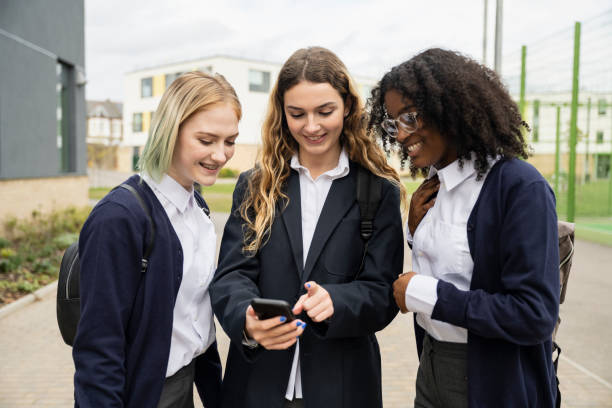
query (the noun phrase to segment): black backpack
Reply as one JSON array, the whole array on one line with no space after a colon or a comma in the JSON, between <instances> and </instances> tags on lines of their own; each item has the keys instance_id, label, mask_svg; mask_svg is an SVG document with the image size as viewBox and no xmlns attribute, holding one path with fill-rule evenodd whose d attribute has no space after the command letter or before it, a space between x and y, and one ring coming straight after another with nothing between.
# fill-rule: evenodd
<instances>
[{"instance_id":1,"label":"black backpack","mask_svg":"<svg viewBox=\"0 0 612 408\"><path fill-rule=\"evenodd\" d=\"M78 241L68 247L62 258L58 279L56 308L57 310L57 319L60 332L64 341L67 345L72 346L75 337L80 316L80 268L78 248ZM136 189L129 185L124 183L117 187L126 189L135 197L145 213L149 223L151 232L146 249L141 260L141 273L146 272L155 237L155 225L151 217L149 209Z\"/></svg>"}]
</instances>

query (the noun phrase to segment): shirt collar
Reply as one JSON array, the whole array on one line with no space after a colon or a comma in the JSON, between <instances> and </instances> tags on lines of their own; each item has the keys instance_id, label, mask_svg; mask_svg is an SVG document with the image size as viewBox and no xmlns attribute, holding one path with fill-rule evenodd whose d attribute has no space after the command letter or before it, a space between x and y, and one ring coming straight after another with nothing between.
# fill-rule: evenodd
<instances>
[{"instance_id":1,"label":"shirt collar","mask_svg":"<svg viewBox=\"0 0 612 408\"><path fill-rule=\"evenodd\" d=\"M165 173L159 182L157 182L145 172L142 176L145 181L153 188L158 191L182 213L184 213L188 206L194 195L194 191L193 186L190 191L188 191L174 179Z\"/></svg>"},{"instance_id":2,"label":"shirt collar","mask_svg":"<svg viewBox=\"0 0 612 408\"><path fill-rule=\"evenodd\" d=\"M346 151L343 146L339 158L338 163L335 168L329 170L320 176L326 175L333 180L346 176L350 171L350 167L348 155ZM300 164L298 154L294 153L291 159L290 163L290 167L297 171L301 173L303 172L309 175L311 174L308 169Z\"/></svg>"},{"instance_id":3,"label":"shirt collar","mask_svg":"<svg viewBox=\"0 0 612 408\"><path fill-rule=\"evenodd\" d=\"M445 186L446 191L450 191L474 174L476 173L475 164L475 156L473 153L471 159L463 161L463 167L460 168L458 159L454 161L442 169L438 170L433 166L430 167L428 178L432 178L437 173L439 178L441 185ZM488 158L489 166L489 170L500 158L499 156L494 158Z\"/></svg>"}]
</instances>

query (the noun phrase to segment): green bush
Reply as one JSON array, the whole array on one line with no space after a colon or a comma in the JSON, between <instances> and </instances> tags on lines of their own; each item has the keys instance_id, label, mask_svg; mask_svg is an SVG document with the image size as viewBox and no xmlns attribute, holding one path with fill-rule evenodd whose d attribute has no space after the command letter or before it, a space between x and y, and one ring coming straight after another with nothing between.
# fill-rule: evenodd
<instances>
[{"instance_id":1,"label":"green bush","mask_svg":"<svg viewBox=\"0 0 612 408\"><path fill-rule=\"evenodd\" d=\"M32 292L56 279L64 249L78 239L79 232L92 208L71 208L46 214L34 211L28 220L9 219L5 224L6 237L0 238L0 304L16 299L23 294Z\"/></svg>"},{"instance_id":2,"label":"green bush","mask_svg":"<svg viewBox=\"0 0 612 408\"><path fill-rule=\"evenodd\" d=\"M53 241L54 244L56 248L60 250L64 250L70 246L70 245L78 240L79 234L77 233L72 232L68 232L60 235L56 237Z\"/></svg>"},{"instance_id":3,"label":"green bush","mask_svg":"<svg viewBox=\"0 0 612 408\"><path fill-rule=\"evenodd\" d=\"M225 167L220 170L219 175L220 178L234 178L238 177L240 173L238 170L230 168Z\"/></svg>"},{"instance_id":4,"label":"green bush","mask_svg":"<svg viewBox=\"0 0 612 408\"><path fill-rule=\"evenodd\" d=\"M10 246L10 241L4 238L0 237L0 249L2 249L6 248Z\"/></svg>"}]
</instances>

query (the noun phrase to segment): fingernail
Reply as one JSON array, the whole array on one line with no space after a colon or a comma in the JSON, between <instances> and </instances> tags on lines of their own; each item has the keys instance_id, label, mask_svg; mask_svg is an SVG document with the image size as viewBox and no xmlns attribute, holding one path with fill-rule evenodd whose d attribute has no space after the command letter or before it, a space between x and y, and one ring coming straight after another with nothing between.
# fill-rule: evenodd
<instances>
[{"instance_id":1,"label":"fingernail","mask_svg":"<svg viewBox=\"0 0 612 408\"><path fill-rule=\"evenodd\" d=\"M297 321L296 324L297 327L300 327L301 323L302 322Z\"/></svg>"},{"instance_id":2,"label":"fingernail","mask_svg":"<svg viewBox=\"0 0 612 408\"><path fill-rule=\"evenodd\" d=\"M308 283L306 284L307 288L310 288L311 286L312 285Z\"/></svg>"},{"instance_id":3,"label":"fingernail","mask_svg":"<svg viewBox=\"0 0 612 408\"><path fill-rule=\"evenodd\" d=\"M280 318L280 322L285 322L286 321L286 317L285 316L281 316Z\"/></svg>"},{"instance_id":4,"label":"fingernail","mask_svg":"<svg viewBox=\"0 0 612 408\"><path fill-rule=\"evenodd\" d=\"M305 329L307 325L306 323L302 323L302 328Z\"/></svg>"}]
</instances>

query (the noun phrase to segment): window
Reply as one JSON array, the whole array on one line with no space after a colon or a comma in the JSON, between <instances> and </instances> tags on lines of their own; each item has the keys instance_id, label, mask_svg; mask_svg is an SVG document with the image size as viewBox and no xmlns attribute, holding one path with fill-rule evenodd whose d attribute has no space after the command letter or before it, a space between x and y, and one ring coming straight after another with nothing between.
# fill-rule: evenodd
<instances>
[{"instance_id":1,"label":"window","mask_svg":"<svg viewBox=\"0 0 612 408\"><path fill-rule=\"evenodd\" d=\"M249 90L255 92L268 92L270 87L270 72L249 69Z\"/></svg>"},{"instance_id":2,"label":"window","mask_svg":"<svg viewBox=\"0 0 612 408\"><path fill-rule=\"evenodd\" d=\"M600 154L595 157L597 158L596 165L596 177L600 179L604 179L609 177L610 173L610 154Z\"/></svg>"},{"instance_id":3,"label":"window","mask_svg":"<svg viewBox=\"0 0 612 408\"><path fill-rule=\"evenodd\" d=\"M539 140L539 130L540 108L540 102L539 100L535 100L533 104L533 126L532 141L536 144Z\"/></svg>"},{"instance_id":4,"label":"window","mask_svg":"<svg viewBox=\"0 0 612 408\"><path fill-rule=\"evenodd\" d=\"M597 144L601 144L603 143L603 139L604 135L603 131L597 131L596 134L596 142Z\"/></svg>"},{"instance_id":5,"label":"window","mask_svg":"<svg viewBox=\"0 0 612 408\"><path fill-rule=\"evenodd\" d=\"M601 99L599 100L598 101L598 113L601 117L602 116L606 114L606 111L607 103L605 99Z\"/></svg>"},{"instance_id":6,"label":"window","mask_svg":"<svg viewBox=\"0 0 612 408\"><path fill-rule=\"evenodd\" d=\"M147 77L149 78L142 78L141 81L141 97L145 98L146 97L152 97L153 83L152 77Z\"/></svg>"},{"instance_id":7,"label":"window","mask_svg":"<svg viewBox=\"0 0 612 408\"><path fill-rule=\"evenodd\" d=\"M182 72L175 72L177 73L167 74L165 76L165 84L166 90L172 83L172 82L181 75L182 75Z\"/></svg>"},{"instance_id":8,"label":"window","mask_svg":"<svg viewBox=\"0 0 612 408\"><path fill-rule=\"evenodd\" d=\"M57 102L56 111L57 127L56 138L59 157L59 172L66 172L74 171L74 165L73 154L74 156L73 147L74 133L71 124L73 114L72 109L73 88L74 84L73 77L73 67L58 61L56 65L57 83L56 82Z\"/></svg>"},{"instance_id":9,"label":"window","mask_svg":"<svg viewBox=\"0 0 612 408\"><path fill-rule=\"evenodd\" d=\"M138 146L134 146L133 148L132 159L132 167L134 171L138 170L138 164L140 157L140 149Z\"/></svg>"},{"instance_id":10,"label":"window","mask_svg":"<svg viewBox=\"0 0 612 408\"><path fill-rule=\"evenodd\" d=\"M143 128L143 114L141 113L134 113L133 116L133 129L132 127L133 132L142 132Z\"/></svg>"}]
</instances>

